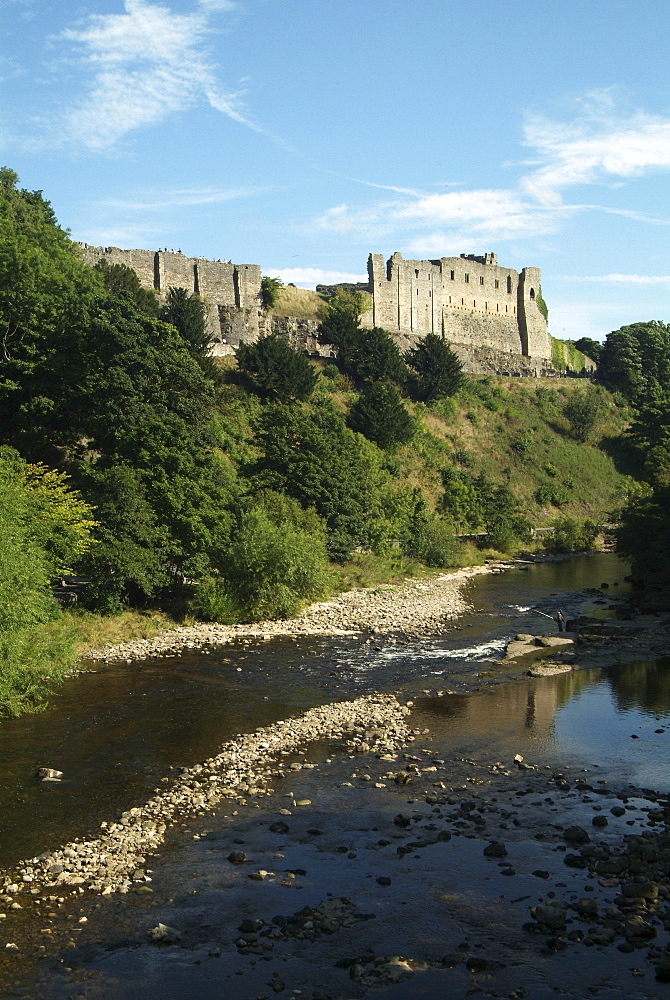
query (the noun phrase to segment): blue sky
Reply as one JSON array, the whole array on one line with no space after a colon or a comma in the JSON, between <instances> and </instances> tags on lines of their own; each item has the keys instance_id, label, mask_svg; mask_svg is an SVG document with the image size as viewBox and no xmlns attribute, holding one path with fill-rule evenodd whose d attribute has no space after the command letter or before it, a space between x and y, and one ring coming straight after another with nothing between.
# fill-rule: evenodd
<instances>
[{"instance_id":1,"label":"blue sky","mask_svg":"<svg viewBox=\"0 0 670 1000\"><path fill-rule=\"evenodd\" d=\"M670 80L667 57L670 4L662 0L376 0L0 0L1 38L0 162L17 171L24 187L43 190L73 238L100 245L182 249L186 254L260 264L265 272L310 288L319 281L364 279L368 252L424 258L496 251L502 264L541 266L552 334L560 337L603 336L633 320L670 319Z\"/></svg>"}]
</instances>

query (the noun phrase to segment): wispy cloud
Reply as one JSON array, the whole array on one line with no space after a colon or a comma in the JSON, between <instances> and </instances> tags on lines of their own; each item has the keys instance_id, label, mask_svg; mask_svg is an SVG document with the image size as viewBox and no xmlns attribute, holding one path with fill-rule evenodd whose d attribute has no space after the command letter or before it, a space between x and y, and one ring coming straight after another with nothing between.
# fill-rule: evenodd
<instances>
[{"instance_id":1,"label":"wispy cloud","mask_svg":"<svg viewBox=\"0 0 670 1000\"><path fill-rule=\"evenodd\" d=\"M528 118L524 130L525 144L535 151L539 168L522 179L521 188L541 203L549 206L561 203L561 190L574 186L607 182L639 176L651 170L670 169L670 122L639 110L624 115L617 109L612 91L590 92L583 101L581 113L571 122L563 123L538 115Z\"/></svg>"},{"instance_id":2,"label":"wispy cloud","mask_svg":"<svg viewBox=\"0 0 670 1000\"><path fill-rule=\"evenodd\" d=\"M525 120L524 143L533 153L522 165L530 168L514 187L429 191L418 191L388 184L364 183L396 193L398 197L366 205L340 204L327 209L313 222L318 228L373 239L393 237L403 244L404 252L432 254L472 241L478 244L542 237L557 231L568 217L589 211L609 213L647 224L668 225L670 220L624 207L564 201L564 193L580 186L598 184L610 188L651 171L670 170L670 121L638 110L623 112L616 106L613 90L588 93L578 104L576 113L570 121L557 121L536 114Z\"/></svg>"},{"instance_id":3,"label":"wispy cloud","mask_svg":"<svg viewBox=\"0 0 670 1000\"><path fill-rule=\"evenodd\" d=\"M270 276L279 278L286 284L304 285L313 288L318 284L357 283L367 281L367 274L344 272L313 267L299 267L295 268L268 268L263 270Z\"/></svg>"},{"instance_id":4,"label":"wispy cloud","mask_svg":"<svg viewBox=\"0 0 670 1000\"><path fill-rule=\"evenodd\" d=\"M210 187L179 189L158 192L134 199L108 199L99 203L100 207L131 212L163 211L183 207L222 204L232 201L251 197L278 190L277 186L267 185L265 186L256 186L224 188L214 188Z\"/></svg>"},{"instance_id":5,"label":"wispy cloud","mask_svg":"<svg viewBox=\"0 0 670 1000\"><path fill-rule=\"evenodd\" d=\"M123 137L140 128L156 125L203 101L235 121L258 131L264 131L245 113L241 92L228 92L221 87L206 44L212 30L211 17L233 7L227 0L200 0L189 14L176 14L163 4L146 0L124 0L124 12L119 14L92 15L79 26L64 30L55 41L70 45L75 62L83 68L89 79L81 99L63 112L56 126L61 142L73 142L92 151L106 151L115 147Z\"/></svg>"}]
</instances>

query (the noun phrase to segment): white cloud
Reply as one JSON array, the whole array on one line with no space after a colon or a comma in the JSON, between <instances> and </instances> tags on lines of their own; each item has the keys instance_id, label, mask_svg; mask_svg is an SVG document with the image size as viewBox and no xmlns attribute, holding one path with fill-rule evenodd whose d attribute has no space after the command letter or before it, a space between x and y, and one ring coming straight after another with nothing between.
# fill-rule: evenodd
<instances>
[{"instance_id":1,"label":"white cloud","mask_svg":"<svg viewBox=\"0 0 670 1000\"><path fill-rule=\"evenodd\" d=\"M80 27L64 30L57 40L72 44L78 59L90 75L90 83L82 99L65 111L58 123L58 135L62 141L70 141L94 151L109 150L133 130L158 124L177 112L182 112L202 101L231 118L254 129L259 128L246 117L238 93L224 93L217 80L215 68L210 61L205 42L211 30L209 16L217 11L230 9L232 5L215 0L202 0L191 14L175 14L165 5L147 0L124 0L124 14L91 15Z\"/></svg>"},{"instance_id":2,"label":"white cloud","mask_svg":"<svg viewBox=\"0 0 670 1000\"><path fill-rule=\"evenodd\" d=\"M571 122L561 123L539 115L530 117L524 128L525 144L535 151L539 168L522 179L521 188L541 203L549 206L559 204L562 190L571 186L606 182L616 179L627 179L641 175L651 170L670 168L670 122L642 111L622 114L616 108L611 91L598 91L585 96L582 113Z\"/></svg>"},{"instance_id":3,"label":"white cloud","mask_svg":"<svg viewBox=\"0 0 670 1000\"><path fill-rule=\"evenodd\" d=\"M161 211L183 207L220 204L277 190L274 185L227 188L209 188L177 189L149 194L142 198L132 199L109 199L99 203L102 207L118 210L136 212Z\"/></svg>"},{"instance_id":4,"label":"white cloud","mask_svg":"<svg viewBox=\"0 0 670 1000\"><path fill-rule=\"evenodd\" d=\"M525 144L533 150L532 159L525 164L534 168L521 177L517 187L422 192L387 184L361 183L395 192L399 197L361 206L341 204L326 210L312 223L319 228L371 240L392 238L404 244L404 253L445 254L445 248L475 243L480 247L517 239L530 240L558 231L566 217L588 211L603 212L654 225L669 225L669 220L623 207L563 202L563 190L585 184L606 184L609 188L650 171L670 169L670 121L641 111L622 113L616 108L613 91L604 90L587 94L579 104L578 113L565 123L537 115L528 119L524 130Z\"/></svg>"},{"instance_id":5,"label":"white cloud","mask_svg":"<svg viewBox=\"0 0 670 1000\"><path fill-rule=\"evenodd\" d=\"M355 283L368 281L368 277L366 273L360 274L330 270L313 267L299 267L297 268L269 268L264 270L269 276L280 278L285 284L292 283L296 285L313 288L318 284Z\"/></svg>"}]
</instances>

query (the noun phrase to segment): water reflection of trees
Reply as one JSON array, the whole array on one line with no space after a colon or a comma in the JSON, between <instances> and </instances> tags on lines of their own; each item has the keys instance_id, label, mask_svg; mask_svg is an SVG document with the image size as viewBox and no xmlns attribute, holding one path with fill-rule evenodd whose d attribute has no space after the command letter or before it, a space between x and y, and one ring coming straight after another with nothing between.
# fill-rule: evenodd
<instances>
[{"instance_id":1,"label":"water reflection of trees","mask_svg":"<svg viewBox=\"0 0 670 1000\"><path fill-rule=\"evenodd\" d=\"M653 661L642 661L615 668L608 672L608 680L618 708L622 710L638 707L647 712L653 714L670 712L670 657Z\"/></svg>"}]
</instances>

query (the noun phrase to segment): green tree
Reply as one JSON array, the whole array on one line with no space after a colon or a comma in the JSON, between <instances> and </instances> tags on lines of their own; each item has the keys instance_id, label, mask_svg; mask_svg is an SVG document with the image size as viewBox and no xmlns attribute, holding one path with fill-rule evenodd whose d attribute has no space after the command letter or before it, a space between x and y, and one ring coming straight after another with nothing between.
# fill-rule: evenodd
<instances>
[{"instance_id":1,"label":"green tree","mask_svg":"<svg viewBox=\"0 0 670 1000\"><path fill-rule=\"evenodd\" d=\"M405 356L405 360L412 373L409 382L410 391L413 398L428 403L433 402L437 399L454 395L463 383L462 364L446 342L435 334L429 333L412 349Z\"/></svg>"},{"instance_id":2,"label":"green tree","mask_svg":"<svg viewBox=\"0 0 670 1000\"><path fill-rule=\"evenodd\" d=\"M392 450L410 441L416 431L416 423L403 404L400 394L392 383L381 380L366 384L358 399L352 407L348 419L349 428L363 435L383 449Z\"/></svg>"},{"instance_id":3,"label":"green tree","mask_svg":"<svg viewBox=\"0 0 670 1000\"><path fill-rule=\"evenodd\" d=\"M141 284L139 278L133 269L123 264L111 264L102 257L94 267L95 271L99 273L107 291L116 295L127 294L131 299L139 311L155 318L158 317L160 308L158 298L153 290L145 289Z\"/></svg>"},{"instance_id":4,"label":"green tree","mask_svg":"<svg viewBox=\"0 0 670 1000\"><path fill-rule=\"evenodd\" d=\"M590 518L583 521L565 515L552 523L552 533L544 538L543 545L545 550L552 553L567 553L587 551L592 549L599 532L598 526Z\"/></svg>"},{"instance_id":5,"label":"green tree","mask_svg":"<svg viewBox=\"0 0 670 1000\"><path fill-rule=\"evenodd\" d=\"M393 339L385 330L376 327L371 329L357 329L346 342L337 348L338 363L343 373L359 386L378 380L394 381L402 384L407 379L407 370L399 350Z\"/></svg>"},{"instance_id":6,"label":"green tree","mask_svg":"<svg viewBox=\"0 0 670 1000\"><path fill-rule=\"evenodd\" d=\"M326 306L325 315L319 327L318 335L319 343L326 345L332 345L338 352L345 349L354 342L360 327L360 316L363 309L363 296L357 291L338 293L329 300Z\"/></svg>"},{"instance_id":7,"label":"green tree","mask_svg":"<svg viewBox=\"0 0 670 1000\"><path fill-rule=\"evenodd\" d=\"M305 355L294 350L286 341L282 340L275 334L270 334L253 343L241 343L235 352L238 368L245 385L251 392L266 398L284 401L308 399L319 377Z\"/></svg>"},{"instance_id":8,"label":"green tree","mask_svg":"<svg viewBox=\"0 0 670 1000\"><path fill-rule=\"evenodd\" d=\"M598 367L598 379L605 387L623 394L627 400L637 406L643 405L648 398L657 396L670 382L670 326L660 321L631 324L609 334L602 349Z\"/></svg>"},{"instance_id":9,"label":"green tree","mask_svg":"<svg viewBox=\"0 0 670 1000\"><path fill-rule=\"evenodd\" d=\"M355 546L369 544L375 518L379 511L379 498L387 478L381 472L374 446L347 428L341 416L329 404L323 403L309 408L273 403L264 407L259 419L257 441L262 453L250 470L255 477L257 484L291 496L305 508L313 507L326 522L328 551L333 559L346 559Z\"/></svg>"},{"instance_id":10,"label":"green tree","mask_svg":"<svg viewBox=\"0 0 670 1000\"><path fill-rule=\"evenodd\" d=\"M207 327L207 312L205 304L198 295L188 293L186 289L179 287L169 287L165 303L160 309L160 318L175 327L181 337L188 346L191 353L196 357L206 356L211 348L212 339Z\"/></svg>"},{"instance_id":11,"label":"green tree","mask_svg":"<svg viewBox=\"0 0 670 1000\"><path fill-rule=\"evenodd\" d=\"M597 387L590 386L585 391L573 394L563 407L563 414L569 423L572 434L576 440L583 442L588 441L604 411L602 396Z\"/></svg>"},{"instance_id":12,"label":"green tree","mask_svg":"<svg viewBox=\"0 0 670 1000\"><path fill-rule=\"evenodd\" d=\"M261 279L261 300L263 308L268 311L274 307L278 299L283 282L279 279L264 275Z\"/></svg>"},{"instance_id":13,"label":"green tree","mask_svg":"<svg viewBox=\"0 0 670 1000\"><path fill-rule=\"evenodd\" d=\"M576 349L584 354L598 364L603 347L603 344L588 337L583 337L576 341L574 345Z\"/></svg>"},{"instance_id":14,"label":"green tree","mask_svg":"<svg viewBox=\"0 0 670 1000\"><path fill-rule=\"evenodd\" d=\"M322 596L326 588L328 563L325 540L325 525L313 509L305 510L293 499L272 491L265 491L253 499L249 507L242 511L228 552L225 573L225 585L231 593L245 620L281 618L295 616L306 602Z\"/></svg>"},{"instance_id":15,"label":"green tree","mask_svg":"<svg viewBox=\"0 0 670 1000\"><path fill-rule=\"evenodd\" d=\"M632 573L636 579L655 586L667 586L670 574L670 486L666 484L630 500L621 513L620 522L617 533L617 552L631 561Z\"/></svg>"}]
</instances>

